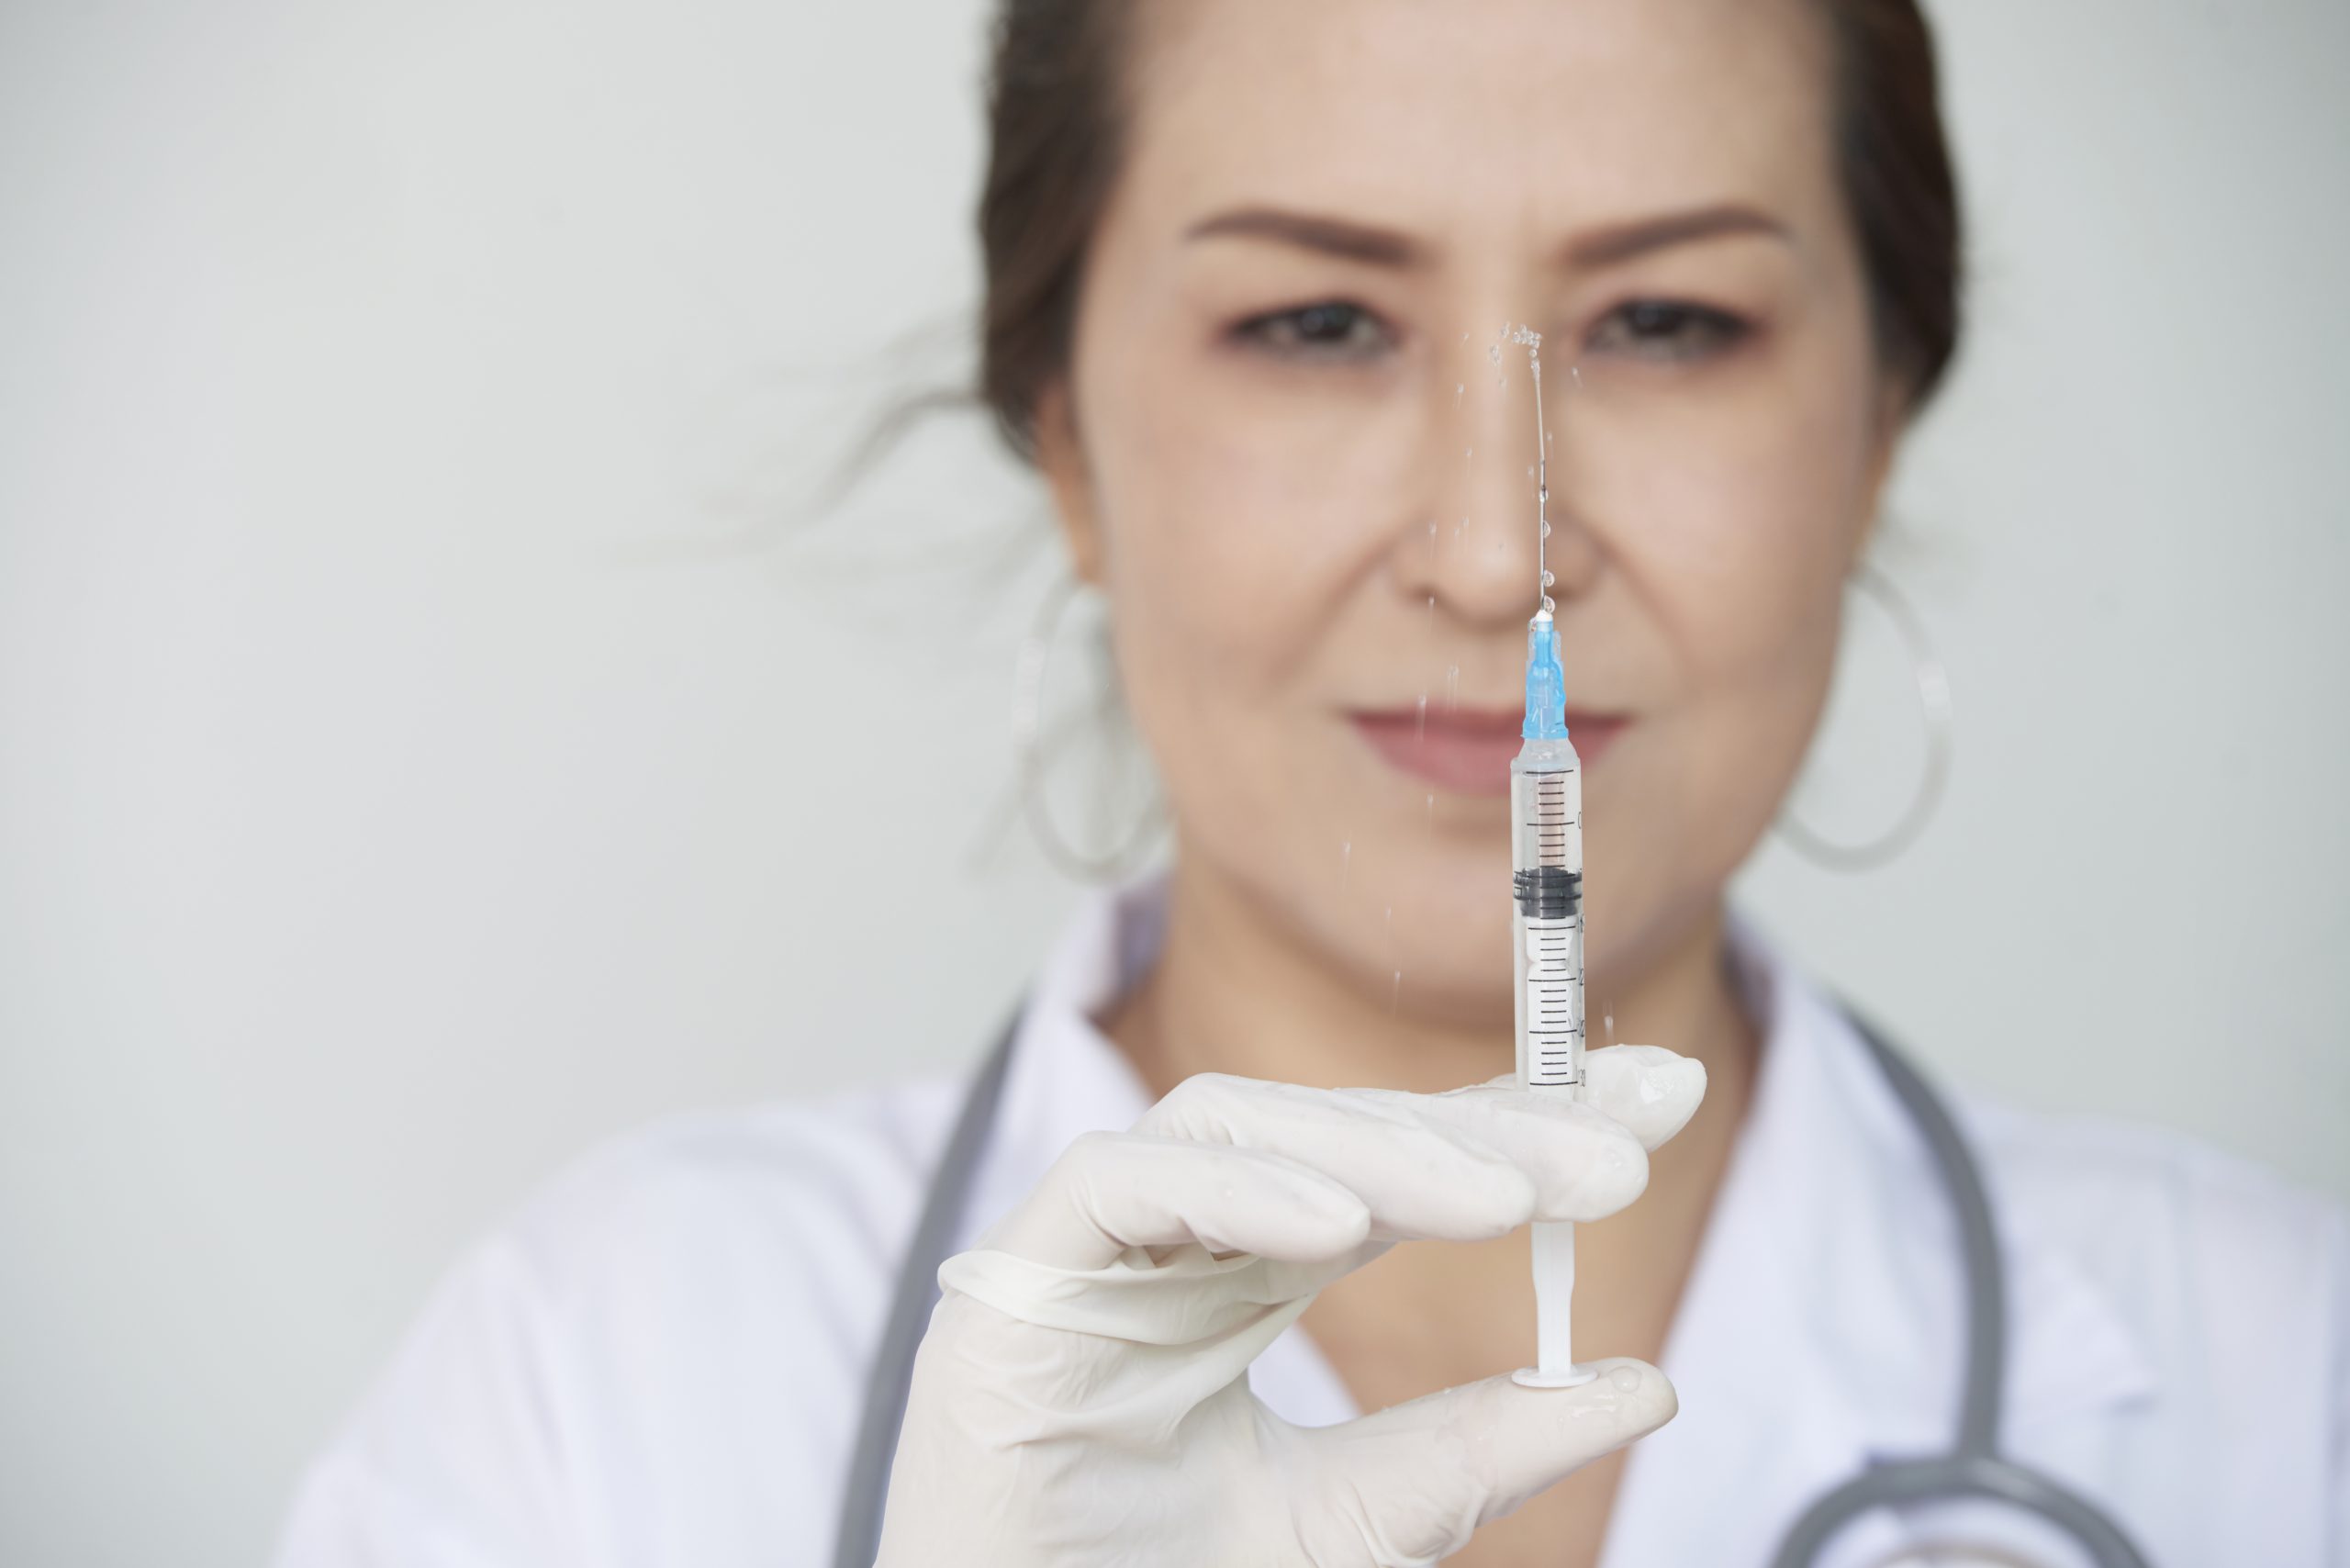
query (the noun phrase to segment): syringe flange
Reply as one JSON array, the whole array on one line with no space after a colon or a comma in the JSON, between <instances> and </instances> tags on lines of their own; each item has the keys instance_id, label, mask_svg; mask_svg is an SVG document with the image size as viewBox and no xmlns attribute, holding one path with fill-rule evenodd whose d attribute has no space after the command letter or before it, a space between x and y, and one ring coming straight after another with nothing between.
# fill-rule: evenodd
<instances>
[{"instance_id":1,"label":"syringe flange","mask_svg":"<svg viewBox=\"0 0 2350 1568\"><path fill-rule=\"evenodd\" d=\"M1575 1363L1561 1372L1546 1372L1537 1368L1520 1368L1511 1374L1513 1382L1521 1386L1535 1389L1564 1389L1581 1386L1594 1381L1597 1375L1597 1369L1586 1364Z\"/></svg>"}]
</instances>

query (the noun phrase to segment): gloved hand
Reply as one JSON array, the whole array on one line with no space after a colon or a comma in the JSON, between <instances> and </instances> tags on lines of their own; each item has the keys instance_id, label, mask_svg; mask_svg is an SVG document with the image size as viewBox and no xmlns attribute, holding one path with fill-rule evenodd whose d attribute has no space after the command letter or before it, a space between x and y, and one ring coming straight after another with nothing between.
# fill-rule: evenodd
<instances>
[{"instance_id":1,"label":"gloved hand","mask_svg":"<svg viewBox=\"0 0 2350 1568\"><path fill-rule=\"evenodd\" d=\"M1434 1096L1367 1090L1322 1091L1212 1074L1187 1080L1124 1135L1091 1134L1074 1144L1022 1204L940 1271L945 1290L915 1364L878 1556L883 1568L932 1568L935 1564L1398 1565L1433 1562L1556 1479L1670 1419L1677 1399L1660 1372L1636 1361L1602 1361L1597 1379L1574 1389L1525 1389L1504 1373L1327 1428L1297 1428L1274 1416L1248 1390L1246 1369L1325 1286L1403 1239L1487 1240L1532 1220L1596 1220L1631 1203L1646 1184L1647 1152L1680 1129L1703 1096L1703 1065L1654 1047L1624 1045L1590 1053L1584 1103L1504 1080Z\"/></svg>"}]
</instances>

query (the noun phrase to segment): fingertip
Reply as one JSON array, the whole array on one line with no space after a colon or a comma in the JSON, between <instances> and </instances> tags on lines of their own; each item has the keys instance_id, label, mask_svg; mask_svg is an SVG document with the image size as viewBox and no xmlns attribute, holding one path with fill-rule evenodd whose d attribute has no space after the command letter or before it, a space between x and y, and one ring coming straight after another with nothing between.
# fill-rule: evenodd
<instances>
[{"instance_id":1,"label":"fingertip","mask_svg":"<svg viewBox=\"0 0 2350 1568\"><path fill-rule=\"evenodd\" d=\"M1660 1147L1684 1127L1701 1103L1708 1082L1704 1062L1654 1046L1622 1045L1593 1051L1585 1059L1591 1103L1629 1130L1647 1150Z\"/></svg>"},{"instance_id":2,"label":"fingertip","mask_svg":"<svg viewBox=\"0 0 2350 1568\"><path fill-rule=\"evenodd\" d=\"M1600 1375L1594 1383L1606 1384L1618 1402L1625 1417L1625 1441L1636 1440L1670 1422L1678 1414L1678 1392L1669 1379L1654 1365L1631 1358L1612 1358L1594 1364Z\"/></svg>"},{"instance_id":3,"label":"fingertip","mask_svg":"<svg viewBox=\"0 0 2350 1568\"><path fill-rule=\"evenodd\" d=\"M1300 1237L1298 1256L1337 1257L1363 1244L1370 1235L1374 1217L1371 1206L1360 1194L1339 1182L1317 1172L1300 1169L1293 1173L1304 1217L1315 1234Z\"/></svg>"},{"instance_id":4,"label":"fingertip","mask_svg":"<svg viewBox=\"0 0 2350 1568\"><path fill-rule=\"evenodd\" d=\"M1677 1395L1668 1379L1653 1366L1632 1359L1607 1359L1590 1363L1598 1375L1574 1387L1543 1388L1520 1385L1508 1374L1451 1392L1447 1428L1465 1438L1475 1435L1466 1447L1480 1462L1473 1467L1484 1486L1484 1518L1499 1517L1571 1473L1660 1428L1677 1414Z\"/></svg>"},{"instance_id":5,"label":"fingertip","mask_svg":"<svg viewBox=\"0 0 2350 1568\"><path fill-rule=\"evenodd\" d=\"M1563 1388L1516 1387L1527 1406L1527 1417L1552 1432L1561 1450L1580 1465L1650 1434L1672 1420L1678 1411L1677 1391L1661 1371L1646 1362L1628 1358L1610 1358L1587 1363L1597 1375L1586 1382Z\"/></svg>"},{"instance_id":6,"label":"fingertip","mask_svg":"<svg viewBox=\"0 0 2350 1568\"><path fill-rule=\"evenodd\" d=\"M1584 1139L1580 1170L1558 1191L1539 1217L1548 1220L1588 1222L1603 1219L1629 1206L1644 1191L1650 1171L1646 1148L1635 1137L1621 1128L1611 1126Z\"/></svg>"},{"instance_id":7,"label":"fingertip","mask_svg":"<svg viewBox=\"0 0 2350 1568\"><path fill-rule=\"evenodd\" d=\"M1483 1155L1470 1155L1444 1175L1441 1186L1424 1182L1415 1205L1416 1223L1399 1233L1397 1239L1427 1235L1464 1241L1490 1239L1507 1235L1541 1215L1541 1191L1533 1178L1516 1165Z\"/></svg>"},{"instance_id":8,"label":"fingertip","mask_svg":"<svg viewBox=\"0 0 2350 1568\"><path fill-rule=\"evenodd\" d=\"M1503 1222L1499 1234L1505 1235L1535 1218L1540 1209L1540 1189L1536 1180L1516 1165L1500 1164L1498 1168L1507 1172L1509 1189L1498 1205Z\"/></svg>"}]
</instances>

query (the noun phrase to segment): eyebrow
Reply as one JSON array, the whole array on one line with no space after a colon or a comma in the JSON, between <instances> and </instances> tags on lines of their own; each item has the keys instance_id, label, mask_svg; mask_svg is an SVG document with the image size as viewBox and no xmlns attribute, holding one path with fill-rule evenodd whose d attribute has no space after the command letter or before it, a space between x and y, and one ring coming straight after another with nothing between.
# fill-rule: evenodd
<instances>
[{"instance_id":1,"label":"eyebrow","mask_svg":"<svg viewBox=\"0 0 2350 1568\"><path fill-rule=\"evenodd\" d=\"M1429 254L1426 247L1407 234L1331 217L1262 206L1231 209L1200 220L1185 231L1186 241L1226 236L1263 240L1348 260L1398 268L1425 265ZM1748 234L1792 241L1787 226L1752 207L1724 204L1630 221L1593 230L1571 241L1561 253L1569 265L1588 268L1616 264L1662 249L1712 239Z\"/></svg>"},{"instance_id":2,"label":"eyebrow","mask_svg":"<svg viewBox=\"0 0 2350 1568\"><path fill-rule=\"evenodd\" d=\"M1196 222L1186 232L1186 240L1233 236L1266 240L1348 260L1399 268L1416 267L1427 260L1426 249L1407 235L1337 218L1264 207L1251 207L1225 211Z\"/></svg>"},{"instance_id":3,"label":"eyebrow","mask_svg":"<svg viewBox=\"0 0 2350 1568\"><path fill-rule=\"evenodd\" d=\"M1618 263L1662 249L1704 240L1750 234L1791 241L1793 237L1785 224L1754 208L1735 205L1719 205L1628 222L1598 230L1576 237L1564 248L1563 255L1571 266L1596 267Z\"/></svg>"}]
</instances>

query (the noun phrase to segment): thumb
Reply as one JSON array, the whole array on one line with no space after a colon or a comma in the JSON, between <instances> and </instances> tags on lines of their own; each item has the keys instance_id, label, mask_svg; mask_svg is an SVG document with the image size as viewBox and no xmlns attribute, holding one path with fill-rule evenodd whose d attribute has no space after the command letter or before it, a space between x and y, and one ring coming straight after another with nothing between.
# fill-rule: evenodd
<instances>
[{"instance_id":1,"label":"thumb","mask_svg":"<svg viewBox=\"0 0 2350 1568\"><path fill-rule=\"evenodd\" d=\"M1315 1455L1315 1488L1300 1503L1299 1528L1310 1562L1385 1567L1432 1563L1462 1549L1476 1528L1509 1513L1529 1497L1592 1461L1661 1427L1677 1412L1677 1395L1661 1372L1642 1361L1618 1358L1594 1363L1596 1378L1568 1389L1525 1388L1506 1375L1443 1391L1350 1422L1298 1433Z\"/></svg>"}]
</instances>

